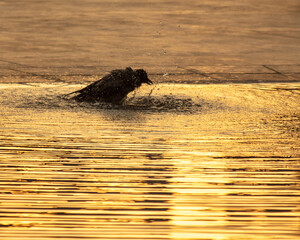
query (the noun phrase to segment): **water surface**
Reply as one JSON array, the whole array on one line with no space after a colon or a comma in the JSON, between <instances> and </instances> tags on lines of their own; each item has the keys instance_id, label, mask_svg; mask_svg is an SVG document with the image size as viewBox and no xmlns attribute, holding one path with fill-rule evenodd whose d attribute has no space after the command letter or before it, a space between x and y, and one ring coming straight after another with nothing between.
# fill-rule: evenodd
<instances>
[{"instance_id":1,"label":"water surface","mask_svg":"<svg viewBox=\"0 0 300 240\"><path fill-rule=\"evenodd\" d=\"M1 239L204 239L298 239L300 234L299 187L300 182L299 131L299 84L265 84L211 85L159 84L143 88L131 94L123 107L99 104L93 105L64 100L58 96L83 87L78 84L0 84L0 156L1 172L0 177Z\"/></svg>"}]
</instances>

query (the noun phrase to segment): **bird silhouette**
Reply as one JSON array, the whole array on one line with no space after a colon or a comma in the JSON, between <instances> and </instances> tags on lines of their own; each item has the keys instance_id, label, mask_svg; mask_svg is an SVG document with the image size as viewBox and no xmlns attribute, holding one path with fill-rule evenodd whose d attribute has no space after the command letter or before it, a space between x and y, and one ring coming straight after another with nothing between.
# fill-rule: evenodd
<instances>
[{"instance_id":1,"label":"bird silhouette","mask_svg":"<svg viewBox=\"0 0 300 240\"><path fill-rule=\"evenodd\" d=\"M106 102L116 104L122 104L126 97L128 93L134 90L142 85L142 83L152 84L153 82L149 79L147 74L145 70L141 69L134 70L130 66L123 70L119 69L112 71L101 79L91 84L80 90L78 90L67 95L77 94L70 99L74 99L81 102Z\"/></svg>"}]
</instances>

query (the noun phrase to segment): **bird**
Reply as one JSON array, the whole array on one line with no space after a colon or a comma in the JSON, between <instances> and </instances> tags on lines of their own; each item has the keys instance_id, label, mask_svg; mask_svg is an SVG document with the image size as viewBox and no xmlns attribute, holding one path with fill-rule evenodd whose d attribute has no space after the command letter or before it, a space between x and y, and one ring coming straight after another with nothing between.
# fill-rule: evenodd
<instances>
[{"instance_id":1,"label":"bird","mask_svg":"<svg viewBox=\"0 0 300 240\"><path fill-rule=\"evenodd\" d=\"M113 70L108 74L99 80L81 89L66 95L77 94L71 98L79 102L105 102L119 105L123 103L127 95L131 92L138 88L144 83L150 85L154 83L149 79L146 71L142 69L133 70L130 66L124 69L119 69Z\"/></svg>"}]
</instances>

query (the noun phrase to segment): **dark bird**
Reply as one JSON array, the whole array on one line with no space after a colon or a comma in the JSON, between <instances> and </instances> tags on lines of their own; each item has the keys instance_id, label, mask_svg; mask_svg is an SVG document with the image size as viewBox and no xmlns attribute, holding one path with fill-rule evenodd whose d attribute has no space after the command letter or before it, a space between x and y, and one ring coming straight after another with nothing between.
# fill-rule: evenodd
<instances>
[{"instance_id":1,"label":"dark bird","mask_svg":"<svg viewBox=\"0 0 300 240\"><path fill-rule=\"evenodd\" d=\"M73 92L67 95L74 94L78 94L71 98L81 102L83 101L92 102L106 102L116 104L121 104L129 93L142 85L142 83L152 84L153 82L149 79L147 74L145 70L141 69L134 70L128 66L125 70L114 70L112 71L101 79L91 84L80 90Z\"/></svg>"}]
</instances>

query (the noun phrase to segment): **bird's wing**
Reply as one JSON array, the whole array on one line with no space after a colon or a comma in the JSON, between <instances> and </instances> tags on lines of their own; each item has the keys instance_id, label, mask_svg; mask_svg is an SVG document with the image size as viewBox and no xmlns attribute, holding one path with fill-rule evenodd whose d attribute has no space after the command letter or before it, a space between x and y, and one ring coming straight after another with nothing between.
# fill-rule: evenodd
<instances>
[{"instance_id":1,"label":"bird's wing","mask_svg":"<svg viewBox=\"0 0 300 240\"><path fill-rule=\"evenodd\" d=\"M127 94L135 88L134 84L132 82L132 78L134 73L131 68L127 68L124 70L114 70L109 74L105 76L101 79L83 88L67 95L76 94L73 99L92 101L102 99L113 102L118 102L125 98Z\"/></svg>"},{"instance_id":2,"label":"bird's wing","mask_svg":"<svg viewBox=\"0 0 300 240\"><path fill-rule=\"evenodd\" d=\"M89 85L82 89L77 91L78 93L85 94L93 93L97 92L101 92L105 90L105 88L106 88L115 84L113 78L110 73L99 80Z\"/></svg>"},{"instance_id":3,"label":"bird's wing","mask_svg":"<svg viewBox=\"0 0 300 240\"><path fill-rule=\"evenodd\" d=\"M106 77L108 77L108 75L105 76L101 79L97 81L92 83L85 87L79 90L77 90L73 92L69 93L64 96L66 96L78 93L79 94L83 94L91 92L95 87L95 86L99 86L100 85L101 87L101 84Z\"/></svg>"},{"instance_id":4,"label":"bird's wing","mask_svg":"<svg viewBox=\"0 0 300 240\"><path fill-rule=\"evenodd\" d=\"M107 100L111 98L118 99L122 99L129 93L125 90L127 87L127 84L124 84L124 77L121 73L117 72L112 72L112 73L105 76L101 79L78 91L79 95L78 94L79 98L97 99L102 98Z\"/></svg>"},{"instance_id":5,"label":"bird's wing","mask_svg":"<svg viewBox=\"0 0 300 240\"><path fill-rule=\"evenodd\" d=\"M132 77L133 72L132 68L128 67L124 70L114 70L109 73L99 80L95 82L94 82L82 89L73 92L67 95L69 95L75 93L87 93L93 91L101 92L101 91L105 90L105 88L109 87L113 87L115 88L124 86L124 80L128 78L128 76Z\"/></svg>"}]
</instances>

